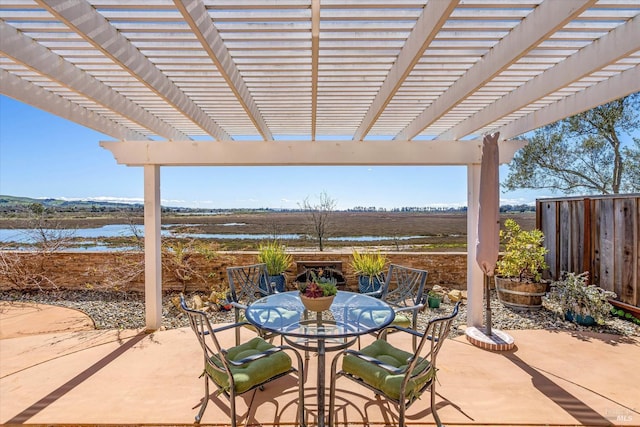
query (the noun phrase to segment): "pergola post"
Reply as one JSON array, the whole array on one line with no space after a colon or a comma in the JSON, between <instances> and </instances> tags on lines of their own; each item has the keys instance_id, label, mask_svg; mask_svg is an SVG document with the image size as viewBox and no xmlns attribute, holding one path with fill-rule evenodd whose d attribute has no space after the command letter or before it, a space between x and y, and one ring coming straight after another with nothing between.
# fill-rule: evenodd
<instances>
[{"instance_id":1,"label":"pergola post","mask_svg":"<svg viewBox=\"0 0 640 427\"><path fill-rule=\"evenodd\" d=\"M162 323L162 286L161 263L161 211L160 188L160 166L154 164L144 165L144 217L145 267L145 309L146 329L151 331L159 329Z\"/></svg>"},{"instance_id":2,"label":"pergola post","mask_svg":"<svg viewBox=\"0 0 640 427\"><path fill-rule=\"evenodd\" d=\"M483 308L483 273L476 261L476 251L479 204L480 176L481 167L480 164L469 164L467 167L467 202L468 206L467 215L467 326L471 326L480 327L482 324Z\"/></svg>"}]
</instances>

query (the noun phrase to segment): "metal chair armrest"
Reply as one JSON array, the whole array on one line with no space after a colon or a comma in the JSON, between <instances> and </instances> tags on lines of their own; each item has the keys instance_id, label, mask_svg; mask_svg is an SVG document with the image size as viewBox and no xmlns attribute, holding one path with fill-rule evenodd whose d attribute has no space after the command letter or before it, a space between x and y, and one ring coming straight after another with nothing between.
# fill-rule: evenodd
<instances>
[{"instance_id":1,"label":"metal chair armrest","mask_svg":"<svg viewBox=\"0 0 640 427\"><path fill-rule=\"evenodd\" d=\"M246 325L250 325L250 323L245 321L241 322L238 322L226 325L213 329L213 332L216 333L231 329L242 327Z\"/></svg>"},{"instance_id":2,"label":"metal chair armrest","mask_svg":"<svg viewBox=\"0 0 640 427\"><path fill-rule=\"evenodd\" d=\"M417 305L404 307L400 307L394 308L395 313L407 311L412 311L421 310L424 306L424 304L419 304Z\"/></svg>"},{"instance_id":3,"label":"metal chair armrest","mask_svg":"<svg viewBox=\"0 0 640 427\"><path fill-rule=\"evenodd\" d=\"M363 293L362 294L367 296L378 297L382 295L382 289L379 289L379 290L371 292L367 292Z\"/></svg>"},{"instance_id":4,"label":"metal chair armrest","mask_svg":"<svg viewBox=\"0 0 640 427\"><path fill-rule=\"evenodd\" d=\"M255 354L236 361L234 361L227 359L230 364L234 366L240 366L263 358L279 352L283 351L283 349L279 347L274 347L259 353ZM225 357L226 359L226 351L224 351Z\"/></svg>"},{"instance_id":5,"label":"metal chair armrest","mask_svg":"<svg viewBox=\"0 0 640 427\"><path fill-rule=\"evenodd\" d=\"M357 357L370 363L372 363L389 372L395 374L402 374L406 372L406 368L397 368L381 361L377 359L366 355L361 353L354 350L345 350L343 354L348 354Z\"/></svg>"},{"instance_id":6,"label":"metal chair armrest","mask_svg":"<svg viewBox=\"0 0 640 427\"><path fill-rule=\"evenodd\" d=\"M237 302L232 301L231 303L230 301L231 306L238 309L242 309L246 310L248 306Z\"/></svg>"},{"instance_id":7,"label":"metal chair armrest","mask_svg":"<svg viewBox=\"0 0 640 427\"><path fill-rule=\"evenodd\" d=\"M390 329L394 329L398 331L405 332L412 335L416 336L420 338L424 335L423 334L419 332L412 329L399 326L395 325L391 325L379 332L379 335Z\"/></svg>"}]
</instances>

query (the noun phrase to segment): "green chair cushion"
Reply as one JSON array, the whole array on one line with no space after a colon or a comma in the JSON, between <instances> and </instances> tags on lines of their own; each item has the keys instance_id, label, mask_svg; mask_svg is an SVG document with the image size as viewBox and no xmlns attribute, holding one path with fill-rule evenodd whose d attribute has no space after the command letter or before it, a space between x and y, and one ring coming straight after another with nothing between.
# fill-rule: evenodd
<instances>
[{"instance_id":1,"label":"green chair cushion","mask_svg":"<svg viewBox=\"0 0 640 427\"><path fill-rule=\"evenodd\" d=\"M407 316L400 313L396 313L394 320L392 321L392 325L398 326L406 328L411 328L412 320Z\"/></svg>"},{"instance_id":2,"label":"green chair cushion","mask_svg":"<svg viewBox=\"0 0 640 427\"><path fill-rule=\"evenodd\" d=\"M369 385L381 391L389 397L396 400L400 400L400 387L406 374L394 374L374 364L361 359L353 355L346 354L343 360L342 370L362 380ZM395 348L387 342L379 339L361 350L361 353L379 360L388 365L398 368L406 368L409 360L414 354ZM409 380L405 393L405 398L410 398L417 394L424 385L433 378L433 370L426 370L426 374L417 376ZM429 366L429 361L420 358L414 370L414 375Z\"/></svg>"},{"instance_id":3,"label":"green chair cushion","mask_svg":"<svg viewBox=\"0 0 640 427\"><path fill-rule=\"evenodd\" d=\"M289 355L282 351L240 366L232 366L230 367L235 383L235 393L240 394L272 378L289 371L292 366L292 361ZM229 360L237 361L249 356L263 352L275 346L270 344L261 338L257 337L247 342L235 347L229 349L227 355ZM224 369L223 365L218 356L214 356L206 366L206 372L218 386L226 390L230 387L228 376L225 371L221 371L212 367L211 363L215 364L218 368Z\"/></svg>"}]
</instances>

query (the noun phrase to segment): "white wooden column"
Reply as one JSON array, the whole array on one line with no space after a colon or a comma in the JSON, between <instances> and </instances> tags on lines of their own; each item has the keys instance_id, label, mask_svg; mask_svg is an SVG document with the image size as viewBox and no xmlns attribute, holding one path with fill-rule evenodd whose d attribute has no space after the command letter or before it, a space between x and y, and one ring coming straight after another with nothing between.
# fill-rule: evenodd
<instances>
[{"instance_id":1,"label":"white wooden column","mask_svg":"<svg viewBox=\"0 0 640 427\"><path fill-rule=\"evenodd\" d=\"M145 317L147 330L156 330L161 327L162 319L162 286L161 263L161 212L160 189L160 165L144 165L144 219L145 253Z\"/></svg>"},{"instance_id":2,"label":"white wooden column","mask_svg":"<svg viewBox=\"0 0 640 427\"><path fill-rule=\"evenodd\" d=\"M483 320L483 273L476 261L477 226L478 224L479 202L480 178L480 164L469 164L467 167L467 201L468 205L467 216L467 320L467 326L473 326L478 327L482 326Z\"/></svg>"}]
</instances>

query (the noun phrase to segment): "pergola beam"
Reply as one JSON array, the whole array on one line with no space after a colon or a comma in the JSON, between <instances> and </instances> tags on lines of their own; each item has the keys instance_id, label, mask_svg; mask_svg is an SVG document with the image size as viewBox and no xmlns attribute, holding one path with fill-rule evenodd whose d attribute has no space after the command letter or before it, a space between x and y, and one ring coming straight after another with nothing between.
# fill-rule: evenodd
<instances>
[{"instance_id":1,"label":"pergola beam","mask_svg":"<svg viewBox=\"0 0 640 427\"><path fill-rule=\"evenodd\" d=\"M512 122L496 130L506 138L512 138L546 125L553 123L615 100L640 91L640 66L636 66L617 75L556 102Z\"/></svg>"},{"instance_id":2,"label":"pergola beam","mask_svg":"<svg viewBox=\"0 0 640 427\"><path fill-rule=\"evenodd\" d=\"M145 135L139 133L120 125L112 120L99 115L58 95L33 84L3 70L0 70L0 93L37 108L105 134L123 140L133 140L146 139Z\"/></svg>"},{"instance_id":3,"label":"pergola beam","mask_svg":"<svg viewBox=\"0 0 640 427\"><path fill-rule=\"evenodd\" d=\"M64 86L136 123L162 137L169 139L186 139L187 136L162 121L100 81L53 52L4 22L0 21L0 50L17 62L46 76Z\"/></svg>"},{"instance_id":4,"label":"pergola beam","mask_svg":"<svg viewBox=\"0 0 640 427\"><path fill-rule=\"evenodd\" d=\"M400 132L395 138L399 140L411 140L421 132L481 87L493 77L525 55L548 37L584 11L596 0L563 0L562 2L556 1L546 1L542 3L514 29L491 49L483 58L474 65L447 90Z\"/></svg>"},{"instance_id":5,"label":"pergola beam","mask_svg":"<svg viewBox=\"0 0 640 427\"><path fill-rule=\"evenodd\" d=\"M102 141L99 145L112 152L117 162L131 166L138 166L151 164L165 166L317 166L330 165L334 166L375 165L467 165L480 163L482 147L481 141L376 141L316 141L279 141L275 142L257 141L229 141L211 142L179 141L159 142L137 141L118 142L114 141ZM505 163L511 161L515 152L526 144L526 141L513 140L500 142L500 162Z\"/></svg>"},{"instance_id":6,"label":"pergola beam","mask_svg":"<svg viewBox=\"0 0 640 427\"><path fill-rule=\"evenodd\" d=\"M365 115L363 120L353 136L353 140L359 140L363 139L375 123L400 87L422 56L424 52L434 39L458 4L460 0L432 0L427 3L394 63Z\"/></svg>"},{"instance_id":7,"label":"pergola beam","mask_svg":"<svg viewBox=\"0 0 640 427\"><path fill-rule=\"evenodd\" d=\"M57 18L68 26L138 80L214 138L222 140L232 138L195 103L144 55L115 28L89 3L84 0L77 0L70 2L66 0L35 0Z\"/></svg>"},{"instance_id":8,"label":"pergola beam","mask_svg":"<svg viewBox=\"0 0 640 427\"><path fill-rule=\"evenodd\" d=\"M466 120L436 138L445 140L462 138L505 116L526 106L541 98L617 61L633 52L640 50L640 15L605 35L596 42L585 47L570 57L554 66L496 101ZM535 125L532 129L540 126Z\"/></svg>"},{"instance_id":9,"label":"pergola beam","mask_svg":"<svg viewBox=\"0 0 640 427\"><path fill-rule=\"evenodd\" d=\"M273 140L273 136L267 125L235 63L201 0L173 0L178 8L207 53L214 63L232 91L259 132L265 140Z\"/></svg>"}]
</instances>

